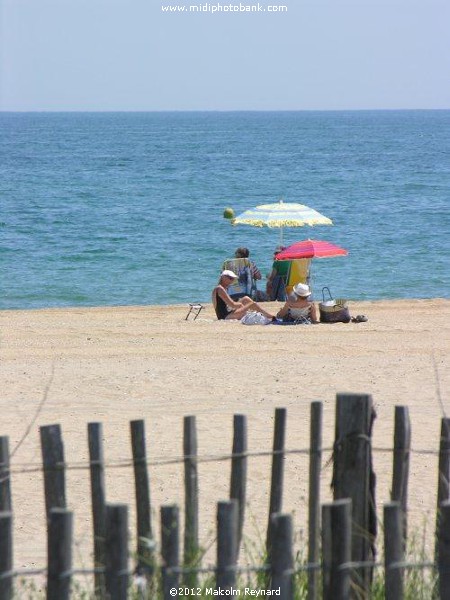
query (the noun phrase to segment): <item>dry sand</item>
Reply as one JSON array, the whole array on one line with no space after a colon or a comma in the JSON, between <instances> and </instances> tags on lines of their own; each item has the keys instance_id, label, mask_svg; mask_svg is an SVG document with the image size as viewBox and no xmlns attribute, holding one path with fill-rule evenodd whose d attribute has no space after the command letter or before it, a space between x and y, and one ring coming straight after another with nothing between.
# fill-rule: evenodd
<instances>
[{"instance_id":1,"label":"dry sand","mask_svg":"<svg viewBox=\"0 0 450 600\"><path fill-rule=\"evenodd\" d=\"M11 437L15 567L44 565L46 549L42 475L38 472L23 472L26 465L40 466L39 425L61 423L67 464L87 462L87 422L103 422L105 458L109 464L130 460L129 420L142 418L146 420L147 449L150 462L181 455L183 415L196 415L200 457L230 453L233 413L248 415L249 449L255 452L271 449L274 407L288 408L287 449L300 449L308 447L310 401L321 400L324 404L324 447L331 447L334 430L334 405L336 392L372 393L378 415L374 430L374 447L392 448L394 405L407 405L411 411L413 450L437 450L443 409L450 414L449 383L450 379L449 356L450 301L440 299L355 303L350 306L352 314L367 314L368 323L289 327L261 326L246 327L237 322L217 322L209 304L196 321L185 321L187 306L153 307L83 308L1 312L2 434ZM410 484L410 520L419 528L425 520L432 531L437 483L437 456L415 452L412 457ZM69 470L67 480L68 506L75 511L76 563L90 568L92 547L88 470ZM206 548L213 540L215 502L228 496L229 462L204 463L200 464L201 542ZM269 458L250 458L246 536L253 541L264 534L267 515L270 468ZM295 511L296 532L305 532L308 466L307 456L296 454L286 457L284 510ZM150 466L153 519L156 530L160 504L182 502L183 465ZM130 527L134 528L134 486L131 466L106 469L107 500L130 504ZM381 503L389 499L392 453L376 450L374 458L378 478L377 499L381 516ZM322 478L322 498L330 498L331 466L324 466L331 453L325 451ZM29 434L20 442L31 423Z\"/></svg>"}]
</instances>

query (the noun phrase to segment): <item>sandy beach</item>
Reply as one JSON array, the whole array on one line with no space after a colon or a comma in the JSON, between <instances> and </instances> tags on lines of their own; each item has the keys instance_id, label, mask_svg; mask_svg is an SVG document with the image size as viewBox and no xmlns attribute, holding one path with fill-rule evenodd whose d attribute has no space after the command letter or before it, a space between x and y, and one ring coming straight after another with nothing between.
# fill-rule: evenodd
<instances>
[{"instance_id":1,"label":"sandy beach","mask_svg":"<svg viewBox=\"0 0 450 600\"><path fill-rule=\"evenodd\" d=\"M287 449L308 448L310 402L320 400L324 405L324 447L329 449L333 441L335 396L338 391L372 393L377 413L374 436L378 513L381 517L381 503L389 499L392 455L384 449L392 448L394 405L408 405L411 417L413 450L409 489L410 521L420 528L426 521L429 532L433 528L437 481L437 456L416 451L438 449L440 420L446 410L450 415L450 363L450 300L437 299L350 303L351 314L367 314L368 323L289 327L261 326L246 327L237 322L217 322L211 305L207 305L196 321L184 321L187 305L1 311L2 434L10 437L14 521L15 567L45 565L46 547L42 474L24 470L27 465L40 465L39 425L61 423L67 464L88 463L87 423L95 421L103 422L105 459L112 466L106 469L107 500L129 503L131 535L134 529L134 489L132 467L117 467L119 461L130 461L129 420L145 419L149 462L182 455L182 416L196 415L200 457L230 453L233 414L240 413L248 416L249 451L257 452L271 449L274 408L287 407L288 415ZM67 477L68 506L75 511L76 564L91 567L92 537L91 531L89 471L69 469ZM206 462L200 464L200 512L202 545L207 548L214 538L215 502L228 497L229 462ZM249 459L248 503L245 534L249 540L265 534L271 461L262 456ZM308 457L295 453L286 458L284 510L295 512L296 533L305 532L308 476ZM183 503L183 465L151 465L150 469L153 518L156 531L161 503ZM331 452L325 452L321 496L330 498L331 466L325 466ZM276 311L277 303L265 305Z\"/></svg>"}]
</instances>

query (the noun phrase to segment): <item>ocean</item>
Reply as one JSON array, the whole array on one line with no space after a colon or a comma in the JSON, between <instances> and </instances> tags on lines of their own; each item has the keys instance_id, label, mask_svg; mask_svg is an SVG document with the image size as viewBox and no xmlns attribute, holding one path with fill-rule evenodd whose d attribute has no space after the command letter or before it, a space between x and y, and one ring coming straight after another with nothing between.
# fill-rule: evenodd
<instances>
[{"instance_id":1,"label":"ocean","mask_svg":"<svg viewBox=\"0 0 450 600\"><path fill-rule=\"evenodd\" d=\"M222 215L225 207L232 207L237 214L257 205L282 200L306 204L333 220L334 225L283 229L284 244L309 238L331 241L349 250L349 256L312 261L314 296L319 300L322 286L329 286L333 294L350 300L449 297L450 218L450 111L415 111L92 113L0 113L0 218L2 287L0 309L80 306L171 304L208 301L224 260L232 257L237 246L247 246L263 275L271 271L272 253L280 238L279 229L232 226Z\"/></svg>"}]
</instances>

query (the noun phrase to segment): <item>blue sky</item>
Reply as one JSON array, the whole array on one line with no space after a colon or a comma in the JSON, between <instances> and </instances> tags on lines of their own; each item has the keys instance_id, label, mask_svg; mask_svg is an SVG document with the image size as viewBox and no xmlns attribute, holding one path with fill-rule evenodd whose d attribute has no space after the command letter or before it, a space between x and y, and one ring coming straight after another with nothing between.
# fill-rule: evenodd
<instances>
[{"instance_id":1,"label":"blue sky","mask_svg":"<svg viewBox=\"0 0 450 600\"><path fill-rule=\"evenodd\" d=\"M219 1L177 0L0 0L0 110L22 111L107 110L263 110L450 108L450 0L313 0L262 0L260 6L285 5L288 12L230 13L169 13L161 11L161 5L217 5ZM258 4L250 0L221 0L221 5Z\"/></svg>"}]
</instances>

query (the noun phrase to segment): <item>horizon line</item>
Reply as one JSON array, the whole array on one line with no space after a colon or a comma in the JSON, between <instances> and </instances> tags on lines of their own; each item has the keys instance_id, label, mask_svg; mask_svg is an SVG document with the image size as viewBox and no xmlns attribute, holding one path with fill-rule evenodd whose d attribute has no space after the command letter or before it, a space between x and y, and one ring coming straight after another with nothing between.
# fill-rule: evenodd
<instances>
[{"instance_id":1,"label":"horizon line","mask_svg":"<svg viewBox=\"0 0 450 600\"><path fill-rule=\"evenodd\" d=\"M54 109L11 110L7 109L0 109L0 114L8 113L19 114L38 114L47 113L51 114L72 113L96 113L100 114L107 113L251 113L263 113L274 112L281 113L304 112L395 112L446 111L450 110L450 107L446 108L356 108L326 109L143 109L139 110L135 109L107 109L103 110L97 109L62 109L58 110Z\"/></svg>"}]
</instances>

